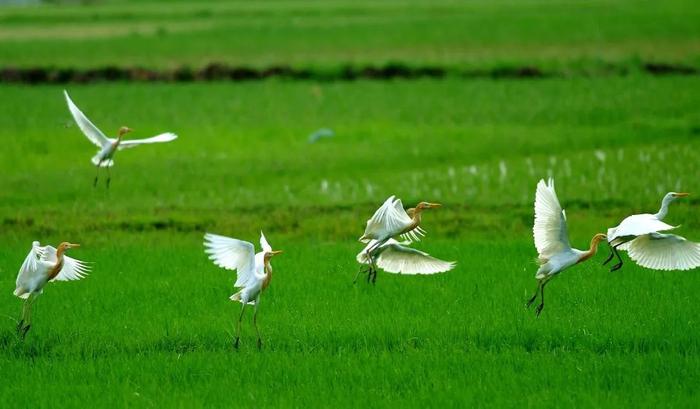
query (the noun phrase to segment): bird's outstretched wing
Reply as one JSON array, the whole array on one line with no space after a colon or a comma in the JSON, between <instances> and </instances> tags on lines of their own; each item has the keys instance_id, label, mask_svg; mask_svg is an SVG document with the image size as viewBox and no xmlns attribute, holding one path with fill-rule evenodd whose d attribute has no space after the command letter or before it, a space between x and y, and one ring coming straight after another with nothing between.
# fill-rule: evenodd
<instances>
[{"instance_id":1,"label":"bird's outstretched wing","mask_svg":"<svg viewBox=\"0 0 700 409\"><path fill-rule=\"evenodd\" d=\"M52 281L69 281L78 280L83 278L88 275L91 269L90 265L88 263L72 258L68 256L64 255L63 258L63 266L57 275L53 279Z\"/></svg>"},{"instance_id":2,"label":"bird's outstretched wing","mask_svg":"<svg viewBox=\"0 0 700 409\"><path fill-rule=\"evenodd\" d=\"M688 270L700 267L700 244L689 241L679 235L667 234L654 233L638 237L629 243L628 252L630 258L642 267L658 270Z\"/></svg>"},{"instance_id":3,"label":"bird's outstretched wing","mask_svg":"<svg viewBox=\"0 0 700 409\"><path fill-rule=\"evenodd\" d=\"M237 271L237 279L234 285L236 287L245 287L254 276L254 262L255 256L254 247L252 243L210 233L206 233L204 239L205 253L209 254L209 259L213 261L216 265L226 269Z\"/></svg>"},{"instance_id":4,"label":"bird's outstretched wing","mask_svg":"<svg viewBox=\"0 0 700 409\"><path fill-rule=\"evenodd\" d=\"M434 274L448 271L455 267L456 263L445 261L435 258L424 252L406 246L393 240L391 240L383 246L384 248L379 255L377 259L377 266L387 272L394 273L411 275L422 274Z\"/></svg>"},{"instance_id":5,"label":"bird's outstretched wing","mask_svg":"<svg viewBox=\"0 0 700 409\"><path fill-rule=\"evenodd\" d=\"M70 257L63 254L63 265L60 271L51 281L67 281L78 280L85 277L89 273L91 268L89 264L84 262ZM57 259L57 249L52 246L48 245L43 248L44 249L40 260L51 263L56 263Z\"/></svg>"},{"instance_id":6,"label":"bird's outstretched wing","mask_svg":"<svg viewBox=\"0 0 700 409\"><path fill-rule=\"evenodd\" d=\"M270 252L272 251L272 247L271 246L267 241L262 231L261 230L260 243L261 247L264 252Z\"/></svg>"},{"instance_id":7,"label":"bird's outstretched wing","mask_svg":"<svg viewBox=\"0 0 700 409\"><path fill-rule=\"evenodd\" d=\"M37 264L38 260L42 257L43 253L43 249L38 241L33 241L30 251L23 262L18 273L18 277L23 274L33 273L37 268Z\"/></svg>"},{"instance_id":8,"label":"bird's outstretched wing","mask_svg":"<svg viewBox=\"0 0 700 409\"><path fill-rule=\"evenodd\" d=\"M626 218L616 227L608 229L607 237L609 242L614 242L616 238L634 236L640 236L661 231L665 231L674 229L678 226L672 226L658 219L654 215L648 214L636 214ZM624 245L617 248L626 250L626 246Z\"/></svg>"},{"instance_id":9,"label":"bird's outstretched wing","mask_svg":"<svg viewBox=\"0 0 700 409\"><path fill-rule=\"evenodd\" d=\"M390 196L384 203L367 222L365 232L361 241L366 243L375 238L391 237L399 234L410 225L412 221L404 209L400 199L395 199L395 196Z\"/></svg>"},{"instance_id":10,"label":"bird's outstretched wing","mask_svg":"<svg viewBox=\"0 0 700 409\"><path fill-rule=\"evenodd\" d=\"M150 138L133 140L122 140L118 146L119 150L130 148L140 145L145 144L157 143L168 142L177 139L177 135L171 132L160 134Z\"/></svg>"},{"instance_id":11,"label":"bird's outstretched wing","mask_svg":"<svg viewBox=\"0 0 700 409\"><path fill-rule=\"evenodd\" d=\"M540 180L537 186L535 202L535 216L533 230L534 242L540 257L547 258L559 252L570 248L565 212L561 207L555 191L553 180L550 178L546 184L544 180Z\"/></svg>"},{"instance_id":12,"label":"bird's outstretched wing","mask_svg":"<svg viewBox=\"0 0 700 409\"><path fill-rule=\"evenodd\" d=\"M100 148L101 148L111 143L113 141L106 137L103 132L98 129L80 110L73 102L69 96L66 90L63 91L70 111L77 125L87 138L94 144Z\"/></svg>"}]
</instances>

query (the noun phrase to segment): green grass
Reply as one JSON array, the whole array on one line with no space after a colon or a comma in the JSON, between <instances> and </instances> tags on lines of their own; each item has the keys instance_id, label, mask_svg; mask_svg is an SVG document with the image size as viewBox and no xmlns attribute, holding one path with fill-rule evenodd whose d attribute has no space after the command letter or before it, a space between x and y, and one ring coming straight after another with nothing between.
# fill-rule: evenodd
<instances>
[{"instance_id":1,"label":"green grass","mask_svg":"<svg viewBox=\"0 0 700 409\"><path fill-rule=\"evenodd\" d=\"M0 315L7 318L0 328L0 400L34 406L144 406L203 407L345 406L694 407L700 373L696 295L700 289L698 272L664 273L644 270L629 262L616 274L600 266L604 255L565 273L547 287L547 306L539 320L522 305L534 288L535 252L530 239L533 192L537 179L552 173L568 215L573 244L585 248L590 237L632 212L654 210L665 190L700 192L697 137L700 108L697 77L635 77L520 81L405 81L314 84L270 81L247 84L111 84L71 87L72 98L108 134L125 124L136 129L135 138L170 129L181 136L172 144L139 148L117 154L111 190L91 187L95 169L88 163L94 149L71 124L59 87L2 87L0 211L3 230L0 268ZM386 196L396 193L410 203L423 199L443 202L446 207L426 214L424 225L430 236L418 246L441 258L459 261L453 272L432 277L402 277L380 274L376 288L363 282L351 285L363 222ZM266 347L258 352L249 314L244 325L241 351L232 351L233 322L239 307L226 299L232 292L233 273L213 267L202 252L202 232L212 231L254 241L262 227L273 245L286 253L275 260L275 277L261 304L260 323ZM22 303L11 295L15 273L34 238L50 243L71 239L84 245L72 255L97 263L90 277L79 282L51 284L37 303L34 327L23 344L12 333ZM669 219L690 239L700 240L696 197L674 205ZM322 126L334 128L337 137L309 145L307 134Z\"/></svg>"},{"instance_id":2,"label":"green grass","mask_svg":"<svg viewBox=\"0 0 700 409\"><path fill-rule=\"evenodd\" d=\"M564 273L546 287L546 308L539 319L523 305L535 287L536 253L531 238L533 189L540 178L554 175L560 200L567 211L571 241L577 248L630 213L654 211L667 190L690 191L692 196L672 205L668 220L687 238L700 242L700 178L700 76L651 77L631 70L629 75L509 80L448 78L441 80L323 82L270 80L247 83L109 83L69 86L72 99L109 136L124 124L134 129L134 139L169 130L181 136L172 143L118 152L110 189L92 187L94 147L80 134L68 114L60 86L0 86L0 402L9 407L563 407L697 407L700 378L699 271L666 273L643 269L629 261L615 274L600 265L608 251ZM114 1L96 4L0 8L0 66L51 66L85 68L101 66L198 67L213 61L260 67L278 63L332 70L349 63L380 64L390 61L481 69L511 64L561 68L628 66L651 60L700 66L700 12L693 2L599 1L445 1L415 2L167 2ZM423 218L428 237L416 246L458 265L452 272L431 277L403 277L380 273L376 286L352 283L365 219L391 193L410 205L423 199L445 204ZM250 314L245 318L241 350L232 350L233 323L241 307L229 301L235 274L215 267L203 253L202 236L205 230L256 242L260 229L284 254L274 260L275 276L260 305L260 325L265 346L258 352ZM15 275L33 239L55 245L64 239L83 244L70 255L95 263L91 276L78 282L50 284L36 303L33 328L23 343L13 333L22 302L12 295ZM321 127L333 128L337 136L309 145L308 134Z\"/></svg>"},{"instance_id":3,"label":"green grass","mask_svg":"<svg viewBox=\"0 0 700 409\"><path fill-rule=\"evenodd\" d=\"M111 65L135 65L151 67L200 66L216 61L257 67L278 64L334 68L346 64L382 64L393 61L415 64L434 64L450 66L491 67L506 64L534 64L546 67L600 67L609 63L631 65L638 59L700 65L700 11L694 1L680 0L657 2L629 0L623 1L439 1L377 2L340 1L226 2L177 2L172 4L132 2L102 2L89 6L70 5L0 9L0 66L53 66L78 68Z\"/></svg>"}]
</instances>

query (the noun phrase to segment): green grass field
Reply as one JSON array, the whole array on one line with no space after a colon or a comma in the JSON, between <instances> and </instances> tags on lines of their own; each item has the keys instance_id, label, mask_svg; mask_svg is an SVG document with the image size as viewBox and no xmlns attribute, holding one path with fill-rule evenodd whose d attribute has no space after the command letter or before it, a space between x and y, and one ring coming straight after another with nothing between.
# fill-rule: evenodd
<instances>
[{"instance_id":1,"label":"green grass field","mask_svg":"<svg viewBox=\"0 0 700 409\"><path fill-rule=\"evenodd\" d=\"M568 217L572 245L585 249L591 237L632 213L655 211L667 190L688 191L693 195L672 205L668 220L687 238L700 242L700 77L631 75L507 80L470 79L328 82L278 81L157 84L121 82L66 86L76 104L107 134L130 125L135 139L170 130L181 137L168 145L142 147L117 153L110 189L92 187L95 170L89 160L95 150L72 122L59 86L0 85L0 245L0 401L9 407L342 407L697 407L700 378L700 271L660 272L644 269L629 261L615 274L602 267L607 248L592 260L568 270L546 287L546 307L539 319L523 305L535 287L536 255L531 234L535 185L540 178L553 176ZM641 2L476 2L426 3L309 2L174 4L123 2L85 7L74 5L0 9L0 66L202 65L212 61L331 66L352 62L404 61L489 67L506 62L570 65L594 61L625 62L639 57L692 64L700 60L698 12L690 2L651 3ZM403 277L380 272L376 286L352 282L365 220L392 193L409 205L424 199L444 204L423 217L428 236L417 247L458 264L452 272L428 277ZM202 239L205 230L256 242L262 228L273 246L286 252L274 260L275 276L260 305L259 320L265 346L257 350L251 314L244 320L241 350L233 350L234 321L241 307L229 301L235 274L212 265L203 252ZM53 245L65 240L83 245L69 254L95 263L91 276L78 282L50 283L37 302L31 331L23 343L14 333L22 302L12 295L16 274L34 239ZM322 127L332 128L337 136L310 145L308 134ZM133 26L155 31L135 36Z\"/></svg>"}]
</instances>

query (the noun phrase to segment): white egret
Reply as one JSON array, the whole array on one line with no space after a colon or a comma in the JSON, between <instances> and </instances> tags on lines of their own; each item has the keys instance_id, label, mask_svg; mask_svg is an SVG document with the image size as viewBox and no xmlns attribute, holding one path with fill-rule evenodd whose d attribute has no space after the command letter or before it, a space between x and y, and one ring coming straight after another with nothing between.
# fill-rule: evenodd
<instances>
[{"instance_id":1,"label":"white egret","mask_svg":"<svg viewBox=\"0 0 700 409\"><path fill-rule=\"evenodd\" d=\"M113 165L113 158L116 151L144 144L167 142L171 141L177 138L176 134L168 132L144 139L132 140L122 140L124 135L132 131L130 128L123 126L118 131L117 138L109 138L88 119L73 102L65 89L64 94L70 111L77 125L87 138L91 142L97 146L100 150L91 159L92 163L97 167L97 174L93 183L96 187L100 168L106 168L108 174L106 184L108 188L111 177L110 169Z\"/></svg>"},{"instance_id":2,"label":"white egret","mask_svg":"<svg viewBox=\"0 0 700 409\"><path fill-rule=\"evenodd\" d=\"M391 238L397 236L401 236L404 240L415 241L420 241L420 236L425 236L425 231L420 227L422 210L441 207L438 203L421 202L417 204L415 208L404 210L401 200L392 195L382 205L367 222L365 232L358 240L364 243L369 243L373 240L375 240L374 244L365 248L370 262L368 273L372 278L372 282L376 282L376 269L372 253ZM359 271L355 279L356 280L360 273Z\"/></svg>"},{"instance_id":3,"label":"white egret","mask_svg":"<svg viewBox=\"0 0 700 409\"><path fill-rule=\"evenodd\" d=\"M678 235L658 233L677 228L662 221L667 214L669 205L678 198L687 197L688 193L669 192L663 198L660 210L654 214L638 214L627 217L617 226L608 230L608 241L611 247L611 254L604 263L605 264L612 260L613 256L617 256L619 263L612 267L611 272L619 269L623 262L617 250L626 250L632 260L641 266L652 269L661 270L689 270L700 266L700 244L689 241Z\"/></svg>"},{"instance_id":4,"label":"white egret","mask_svg":"<svg viewBox=\"0 0 700 409\"><path fill-rule=\"evenodd\" d=\"M408 247L411 242L407 241L399 242L393 239L389 239L383 244L376 248L373 253L374 261L378 267L389 273L406 274L406 275L433 274L445 272L450 270L455 267L456 262L450 262L437 259L422 251ZM357 254L356 258L359 263L370 267L370 260L368 256L368 249L376 245L376 240L371 240L365 248Z\"/></svg>"},{"instance_id":5,"label":"white egret","mask_svg":"<svg viewBox=\"0 0 700 409\"><path fill-rule=\"evenodd\" d=\"M538 282L538 286L533 296L527 303L527 307L531 306L540 294L541 301L536 310L538 317L544 307L544 287L549 281L565 269L582 262L594 256L597 251L600 242L606 239L605 235L600 233L593 236L588 250L584 251L572 248L569 242L567 226L566 215L560 204L555 191L553 180L550 178L546 184L544 180L540 180L537 186L535 202L535 216L533 230L534 242L539 255L538 260L539 268L535 277Z\"/></svg>"},{"instance_id":6,"label":"white egret","mask_svg":"<svg viewBox=\"0 0 700 409\"><path fill-rule=\"evenodd\" d=\"M238 349L241 330L241 323L245 309L248 304L254 305L253 323L257 334L257 344L259 349L263 346L257 324L257 316L261 293L270 285L272 277L272 268L269 260L274 256L283 252L279 250L273 250L261 231L260 242L263 251L256 253L252 243L210 233L206 233L204 237L205 252L217 266L231 270L236 270L237 276L234 287L241 289L231 296L230 300L240 302L242 306L237 325L236 337L234 347Z\"/></svg>"},{"instance_id":7,"label":"white egret","mask_svg":"<svg viewBox=\"0 0 700 409\"><path fill-rule=\"evenodd\" d=\"M43 291L44 286L50 281L67 281L78 280L85 277L90 272L90 266L79 260L66 256L65 252L71 248L81 247L80 245L67 242L63 242L56 248L49 245L42 247L38 241L34 241L31 249L24 261L18 273L14 295L25 300L21 319L18 321L17 332L23 339L31 326L31 308L34 301Z\"/></svg>"}]
</instances>

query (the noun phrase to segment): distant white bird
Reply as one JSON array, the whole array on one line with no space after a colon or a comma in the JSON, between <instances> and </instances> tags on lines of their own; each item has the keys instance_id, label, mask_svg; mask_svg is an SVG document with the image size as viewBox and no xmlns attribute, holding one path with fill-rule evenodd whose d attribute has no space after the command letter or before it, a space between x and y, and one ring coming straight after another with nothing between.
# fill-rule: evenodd
<instances>
[{"instance_id":1,"label":"distant white bird","mask_svg":"<svg viewBox=\"0 0 700 409\"><path fill-rule=\"evenodd\" d=\"M335 135L334 131L328 128L321 128L317 130L308 135L308 142L310 143L314 143L321 139L322 138L331 138L335 136Z\"/></svg>"},{"instance_id":2,"label":"distant white bird","mask_svg":"<svg viewBox=\"0 0 700 409\"><path fill-rule=\"evenodd\" d=\"M116 151L144 144L167 142L171 141L177 138L176 134L168 132L150 138L135 140L121 140L124 135L133 130L124 126L119 129L117 138L109 138L92 123L80 110L73 102L65 89L64 94L70 111L77 125L88 139L100 149L96 155L92 157L91 161L97 168L97 174L94 180L94 185L96 186L99 174L99 168L106 168L108 175L106 184L108 188L111 177L109 169L113 166L113 158Z\"/></svg>"},{"instance_id":3,"label":"distant white bird","mask_svg":"<svg viewBox=\"0 0 700 409\"><path fill-rule=\"evenodd\" d=\"M246 305L250 304L254 305L253 323L258 337L257 344L259 349L263 345L257 325L257 314L261 294L269 285L272 278L272 269L270 262L272 257L283 252L273 250L261 231L260 242L263 251L256 254L252 243L210 233L205 234L204 239L205 252L216 265L223 268L237 271L237 277L234 287L241 289L230 297L231 300L240 302L242 306L240 315L238 320L236 337L234 345L235 349L239 347L241 324Z\"/></svg>"},{"instance_id":4,"label":"distant white bird","mask_svg":"<svg viewBox=\"0 0 700 409\"><path fill-rule=\"evenodd\" d=\"M31 308L34 301L43 291L44 286L50 281L65 281L78 280L85 277L90 272L90 266L82 261L66 256L65 252L71 248L81 247L80 245L66 242L62 242L57 249L49 245L42 247L38 241L33 241L31 250L24 261L18 273L14 295L25 300L22 315L17 327L18 334L24 339L31 326Z\"/></svg>"},{"instance_id":5,"label":"distant white bird","mask_svg":"<svg viewBox=\"0 0 700 409\"><path fill-rule=\"evenodd\" d=\"M623 266L618 250L626 250L632 260L641 266L652 269L661 270L688 270L700 267L700 244L691 242L680 236L671 234L662 234L658 232L674 229L679 226L672 226L661 221L667 216L669 204L679 198L687 197L688 193L669 192L663 198L660 210L655 214L638 214L627 217L617 226L608 230L608 241L612 250L610 257L603 264L607 264L616 255L619 262L611 268L612 272Z\"/></svg>"},{"instance_id":6,"label":"distant white bird","mask_svg":"<svg viewBox=\"0 0 700 409\"><path fill-rule=\"evenodd\" d=\"M553 179L549 178L548 183L541 179L537 186L535 202L535 216L533 230L534 242L539 255L538 260L539 268L535 277L538 281L538 286L533 297L526 303L529 308L537 298L539 293L541 296L541 302L535 310L538 317L544 307L544 287L548 282L562 271L574 265L593 257L596 253L600 242L605 240L606 236L600 233L593 236L589 250L585 251L575 249L570 246L565 213L560 204L555 191Z\"/></svg>"},{"instance_id":7,"label":"distant white bird","mask_svg":"<svg viewBox=\"0 0 700 409\"><path fill-rule=\"evenodd\" d=\"M455 267L456 262L450 262L437 259L422 251L408 247L411 242L407 241L399 242L393 239L389 239L375 250L373 254L374 260L377 266L387 272L410 275L431 274L440 273L448 271ZM370 264L370 260L368 256L368 249L377 244L376 240L372 240L365 248L357 254L356 259L360 264L365 265L369 268Z\"/></svg>"},{"instance_id":8,"label":"distant white bird","mask_svg":"<svg viewBox=\"0 0 700 409\"><path fill-rule=\"evenodd\" d=\"M404 210L401 200L392 195L384 203L367 222L365 232L358 240L364 243L370 243L370 241L375 240L374 245L366 247L366 252L370 261L368 273L371 277L373 274L372 282L376 282L376 271L373 252L391 238L397 236L401 236L404 240L415 241L420 241L420 236L425 236L425 231L420 227L422 210L441 207L438 203L421 202L417 204L415 208Z\"/></svg>"}]
</instances>

